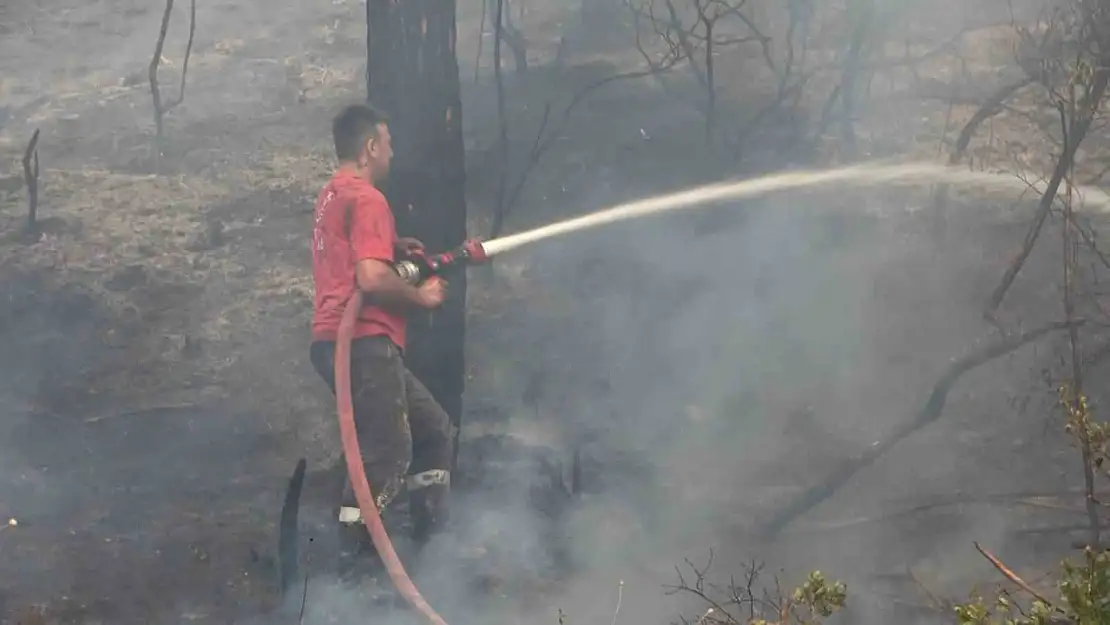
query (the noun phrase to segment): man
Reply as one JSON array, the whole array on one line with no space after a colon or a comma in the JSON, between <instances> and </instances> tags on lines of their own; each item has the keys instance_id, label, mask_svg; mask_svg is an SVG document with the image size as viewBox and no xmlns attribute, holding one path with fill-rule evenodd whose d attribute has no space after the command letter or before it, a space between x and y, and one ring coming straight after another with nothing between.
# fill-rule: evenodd
<instances>
[{"instance_id":1,"label":"man","mask_svg":"<svg viewBox=\"0 0 1110 625\"><path fill-rule=\"evenodd\" d=\"M405 345L407 311L440 307L446 296L446 282L434 277L415 287L403 281L390 267L397 257L424 250L419 240L397 237L393 213L379 188L389 172L392 155L391 138L385 116L368 105L351 105L341 111L333 120L333 136L339 166L317 198L313 236L313 268L315 299L310 355L313 366L335 394L334 365L335 342L342 311L357 287L364 293L364 303L356 324L351 353L351 382L353 409L364 468L379 510L384 510L401 492L408 491L414 536L420 542L446 520L445 500L449 486L452 438L447 415L420 381L408 370L402 358ZM378 564L349 480L345 483L339 510L340 574L348 578L363 568L357 564ZM369 562L358 558L370 554Z\"/></svg>"}]
</instances>

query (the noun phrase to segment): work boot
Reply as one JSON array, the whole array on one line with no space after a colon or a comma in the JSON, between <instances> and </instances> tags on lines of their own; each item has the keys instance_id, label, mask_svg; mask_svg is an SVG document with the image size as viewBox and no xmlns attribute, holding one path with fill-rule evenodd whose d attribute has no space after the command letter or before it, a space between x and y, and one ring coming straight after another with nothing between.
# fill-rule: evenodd
<instances>
[{"instance_id":1,"label":"work boot","mask_svg":"<svg viewBox=\"0 0 1110 625\"><path fill-rule=\"evenodd\" d=\"M339 522L338 527L338 553L337 570L338 576L342 581L352 580L364 574L373 572L369 565L369 561L378 558L366 526L360 520L355 522Z\"/></svg>"},{"instance_id":2,"label":"work boot","mask_svg":"<svg viewBox=\"0 0 1110 625\"><path fill-rule=\"evenodd\" d=\"M338 569L338 577L342 586L369 601L373 606L386 607L395 603L398 597L379 554L357 508L341 508L338 529L339 538Z\"/></svg>"},{"instance_id":3,"label":"work boot","mask_svg":"<svg viewBox=\"0 0 1110 625\"><path fill-rule=\"evenodd\" d=\"M449 486L445 484L434 484L414 489L409 492L413 540L418 547L423 545L435 534L442 530L449 519L448 500Z\"/></svg>"},{"instance_id":4,"label":"work boot","mask_svg":"<svg viewBox=\"0 0 1110 625\"><path fill-rule=\"evenodd\" d=\"M396 600L396 594L380 557L370 541L366 526L359 524L341 524L340 530L341 544L345 539L348 543L340 548L339 579L342 587L353 594L363 598L372 605L383 607L392 605ZM360 533L365 537L365 541L354 535Z\"/></svg>"}]
</instances>

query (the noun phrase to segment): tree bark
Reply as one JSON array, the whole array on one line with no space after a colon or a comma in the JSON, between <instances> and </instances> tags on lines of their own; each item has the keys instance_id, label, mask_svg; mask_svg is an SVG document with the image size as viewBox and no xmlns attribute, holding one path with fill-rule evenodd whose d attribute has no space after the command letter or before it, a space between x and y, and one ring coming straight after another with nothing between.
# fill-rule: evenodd
<instances>
[{"instance_id":1,"label":"tree bark","mask_svg":"<svg viewBox=\"0 0 1110 625\"><path fill-rule=\"evenodd\" d=\"M387 113L394 146L394 159L385 191L395 215L400 235L418 237L432 253L455 247L466 238L465 166L461 119L460 81L456 51L456 10L454 0L367 0L367 81L369 100ZM449 276L450 298L439 310L411 315L406 360L411 370L424 383L450 416L457 444L465 379L464 349L466 281L463 270Z\"/></svg>"}]
</instances>

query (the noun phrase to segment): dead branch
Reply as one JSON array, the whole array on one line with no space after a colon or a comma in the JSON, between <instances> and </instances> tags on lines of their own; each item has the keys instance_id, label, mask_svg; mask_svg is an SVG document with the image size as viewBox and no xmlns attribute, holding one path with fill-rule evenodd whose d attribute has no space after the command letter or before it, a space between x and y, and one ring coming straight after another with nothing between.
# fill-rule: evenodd
<instances>
[{"instance_id":1,"label":"dead branch","mask_svg":"<svg viewBox=\"0 0 1110 625\"><path fill-rule=\"evenodd\" d=\"M1069 323L1069 343L1072 366L1071 395L1068 408L1071 415L1080 421L1074 431L1079 440L1084 472L1086 510L1090 527L1090 546L1096 549L1100 541L1100 530L1097 506L1094 490L1094 466L1089 428L1086 423L1086 408L1083 397L1082 358L1080 353L1078 330L1071 322L1074 317L1074 277L1079 247L1073 236L1074 220L1072 207L1073 191L1069 177L1064 206L1065 221L1062 230L1063 252L1063 305L1066 319ZM1061 115L1065 145L1071 142L1067 131L1067 114L1061 107ZM1072 101L1069 108L1074 112L1076 102ZM1074 176L1074 159L1069 165Z\"/></svg>"},{"instance_id":2,"label":"dead branch","mask_svg":"<svg viewBox=\"0 0 1110 625\"><path fill-rule=\"evenodd\" d=\"M614 74L588 84L575 93L565 108L559 121L549 129L551 107L550 103L546 104L540 125L534 138L532 147L525 158L522 172L518 176L515 184L505 197L500 209L493 216L489 238L495 238L501 234L505 221L517 204L526 182L532 171L567 126L573 112L590 95L602 88L613 83L656 75L670 71L678 62L678 57L671 56L658 63L651 63L647 69Z\"/></svg>"},{"instance_id":3,"label":"dead branch","mask_svg":"<svg viewBox=\"0 0 1110 625\"><path fill-rule=\"evenodd\" d=\"M956 85L951 90L950 96L947 98L948 102L945 115L944 123L942 128L940 141L938 143L937 156L939 157L943 149L944 143L946 142L952 119L952 114L956 105L956 101L960 93L960 86ZM966 60L961 57L961 64L962 74L966 80L967 71Z\"/></svg>"},{"instance_id":4,"label":"dead branch","mask_svg":"<svg viewBox=\"0 0 1110 625\"><path fill-rule=\"evenodd\" d=\"M857 84L865 49L869 47L873 35L872 29L876 9L872 1L866 1L859 3L849 3L849 14L858 12L853 18L854 23L842 70L840 84L841 118L841 151L850 159L855 157L857 151L854 124L856 111Z\"/></svg>"},{"instance_id":5,"label":"dead branch","mask_svg":"<svg viewBox=\"0 0 1110 625\"><path fill-rule=\"evenodd\" d=\"M190 0L190 21L189 32L184 57L178 97L167 102L163 102L158 80L158 71L163 55L165 40L167 35L175 0L166 0L166 4L162 19L154 53L148 71L148 78L150 86L156 126L156 136L162 138L164 131L164 116L184 102L188 66L194 41L196 22L196 0Z\"/></svg>"},{"instance_id":6,"label":"dead branch","mask_svg":"<svg viewBox=\"0 0 1110 625\"><path fill-rule=\"evenodd\" d=\"M904 68L915 72L918 65L957 48L962 39L974 32L998 25L994 22L966 25L947 40L916 56L905 55L896 59L883 58L879 59L868 58L873 55L862 55L857 61L856 73L872 75L883 71ZM831 90L822 107L817 129L811 140L812 145L816 146L835 120L834 113L837 103L842 102L844 82L840 79ZM837 61L831 61L815 66L810 75L840 69L842 75L844 70L843 64ZM945 100L951 99L952 95L946 95Z\"/></svg>"},{"instance_id":7,"label":"dead branch","mask_svg":"<svg viewBox=\"0 0 1110 625\"><path fill-rule=\"evenodd\" d=\"M752 25L752 30L756 35L764 38L761 42L765 62L777 77L776 96L772 101L758 111L741 127L733 140L733 157L738 160L742 158L745 142L766 118L778 111L790 99L789 113L792 119L796 116L797 110L805 87L816 72L805 72L810 25L809 16L812 6L802 0L791 0L788 4L789 19L784 37L785 56L783 66L780 70L770 54L770 45L771 38L764 35ZM802 44L801 54L797 64L797 70L802 73L796 81L790 81L795 72L795 61L797 54L795 48L795 39L800 37ZM798 138L798 132L790 137L790 145L785 148L791 150ZM800 25L802 33L797 33Z\"/></svg>"},{"instance_id":8,"label":"dead branch","mask_svg":"<svg viewBox=\"0 0 1110 625\"><path fill-rule=\"evenodd\" d=\"M1001 282L992 294L984 312L985 317L992 320L999 305L1028 257L1051 208L1061 183L1073 168L1076 153L1092 126L1107 89L1110 71L1106 69L1110 56L1106 51L1110 46L1110 33L1104 32L1107 16L1098 5L1080 2L1070 6L1068 10L1052 10L1041 24L1045 27L1036 33L1034 29L1014 26L1021 43L1017 52L1017 62L1029 78L1043 87L1058 111L1064 140L1062 150L1021 249L1004 274Z\"/></svg>"},{"instance_id":9,"label":"dead branch","mask_svg":"<svg viewBox=\"0 0 1110 625\"><path fill-rule=\"evenodd\" d=\"M149 68L148 76L152 97L156 127L156 133L159 138L163 135L163 119L164 111L157 76L174 3L174 0L167 0L154 53Z\"/></svg>"},{"instance_id":10,"label":"dead branch","mask_svg":"<svg viewBox=\"0 0 1110 625\"><path fill-rule=\"evenodd\" d=\"M703 609L708 606L693 623L682 617L681 622L686 625L741 625L745 623L773 623L784 625L791 623L808 623L829 617L844 606L846 587L841 581L827 584L818 571L811 573L804 585L791 592L785 590L777 576L773 577L773 584L763 584L758 596L755 591L756 583L762 573L763 565L753 560L746 568L744 583L739 583L731 577L727 585L719 586L709 582L706 576L712 561L712 552L709 564L700 569L687 559L686 563L695 577L689 582L679 568L675 568L678 579L677 585L665 586L667 595L681 593L696 597L702 604ZM801 616L808 611L814 620Z\"/></svg>"},{"instance_id":11,"label":"dead branch","mask_svg":"<svg viewBox=\"0 0 1110 625\"><path fill-rule=\"evenodd\" d=\"M493 23L495 42L501 41L508 45L513 54L515 67L518 74L522 74L528 70L527 54L528 42L520 31L513 24L511 16L511 7L508 0L503 0L502 15L501 21L497 23L495 15L489 15L490 19Z\"/></svg>"},{"instance_id":12,"label":"dead branch","mask_svg":"<svg viewBox=\"0 0 1110 625\"><path fill-rule=\"evenodd\" d=\"M666 54L677 58L676 62L686 61L691 73L704 93L704 107L706 142L712 141L716 124L717 98L716 59L721 49L747 43L758 43L762 48L766 61L773 69L774 65L770 55L771 38L765 35L743 11L747 0L689 0L694 14L690 24L685 23L673 0L662 0L666 13L665 17L656 17L652 0L647 0L644 7L638 8L628 5L637 23L637 44L639 49L639 19L646 18L657 36L668 48ZM734 18L745 26L745 34L730 36L721 36L725 18ZM641 48L641 54L648 58L645 52Z\"/></svg>"},{"instance_id":13,"label":"dead branch","mask_svg":"<svg viewBox=\"0 0 1110 625\"><path fill-rule=\"evenodd\" d=\"M498 127L499 132L497 146L498 160L500 172L499 176L494 218L496 220L505 213L505 198L508 176L508 149L509 145L508 124L505 108L505 94L501 62L501 52L502 34L504 23L505 0L496 0L494 20L494 40L493 45L494 73L497 103ZM499 230L502 224L497 224Z\"/></svg>"},{"instance_id":14,"label":"dead branch","mask_svg":"<svg viewBox=\"0 0 1110 625\"><path fill-rule=\"evenodd\" d=\"M485 30L485 26L487 18L488 6L488 0L482 0L481 11L481 17L479 23L479 29L477 45L477 50L474 65L474 84L477 85L479 81L480 67Z\"/></svg>"},{"instance_id":15,"label":"dead branch","mask_svg":"<svg viewBox=\"0 0 1110 625\"><path fill-rule=\"evenodd\" d=\"M942 598L927 587L917 576L913 571L911 567L906 566L906 576L925 594L929 601L933 610L951 614L955 606L954 602Z\"/></svg>"},{"instance_id":16,"label":"dead branch","mask_svg":"<svg viewBox=\"0 0 1110 625\"><path fill-rule=\"evenodd\" d=\"M674 567L678 583L664 586L666 595L689 594L710 608L697 619L697 623L707 622L716 624L738 625L743 622L751 622L757 617L769 613L781 613L781 611L765 590L758 595L754 592L756 583L762 571L763 565L753 561L747 568L744 583L738 584L732 579L727 587L723 588L708 581L707 573L712 568L713 554L711 550L706 566L699 567L686 558L685 563L693 577L689 579L678 566ZM747 611L749 617L742 622L739 615L733 614L730 610Z\"/></svg>"},{"instance_id":17,"label":"dead branch","mask_svg":"<svg viewBox=\"0 0 1110 625\"><path fill-rule=\"evenodd\" d=\"M832 496L858 472L874 463L897 444L909 436L935 421L941 416L949 393L961 376L971 370L1013 351L1050 333L1066 329L1072 325L1083 325L1085 320L1075 320L1074 323L1056 322L1006 338L967 355L951 364L935 385L927 401L914 418L896 429L893 434L854 457L846 459L829 473L825 480L809 489L775 514L762 525L758 535L766 539L772 539L778 536L786 526Z\"/></svg>"},{"instance_id":18,"label":"dead branch","mask_svg":"<svg viewBox=\"0 0 1110 625\"><path fill-rule=\"evenodd\" d=\"M1069 214L1065 216L1072 224L1089 249L1093 252L1100 262L1105 268L1110 269L1110 258L1108 258L1098 245L1095 239L1094 229L1088 221L1086 230L1079 222L1078 216L1071 210Z\"/></svg>"},{"instance_id":19,"label":"dead branch","mask_svg":"<svg viewBox=\"0 0 1110 625\"><path fill-rule=\"evenodd\" d=\"M951 166L957 165L963 158L971 140L981 124L1003 110L1003 104L1032 82L1032 78L1026 77L1021 80L1001 86L984 101L960 131L956 142L949 156L948 163ZM943 232L946 222L949 194L949 186L945 184L939 184L936 190L933 201L933 209L936 220L935 225L937 234Z\"/></svg>"},{"instance_id":20,"label":"dead branch","mask_svg":"<svg viewBox=\"0 0 1110 625\"><path fill-rule=\"evenodd\" d=\"M22 159L22 164L24 179L28 192L28 218L26 226L28 232L34 232L37 228L38 193L39 189L38 185L40 170L37 146L40 135L40 130L36 128L27 146Z\"/></svg>"},{"instance_id":21,"label":"dead branch","mask_svg":"<svg viewBox=\"0 0 1110 625\"><path fill-rule=\"evenodd\" d=\"M949 158L949 165L957 165L965 154L970 142L978 128L983 122L1002 111L1004 103L1033 81L1027 77L1015 82L1001 86L986 99L961 130Z\"/></svg>"},{"instance_id":22,"label":"dead branch","mask_svg":"<svg viewBox=\"0 0 1110 625\"><path fill-rule=\"evenodd\" d=\"M985 558L1001 573L1009 580L1018 586L1033 597L1047 606L1053 607L1053 603L1046 598L1034 589L1011 570L995 556L985 549L977 542L973 543L977 550Z\"/></svg>"},{"instance_id":23,"label":"dead branch","mask_svg":"<svg viewBox=\"0 0 1110 625\"><path fill-rule=\"evenodd\" d=\"M1071 503L1064 502L1061 493L1051 492L1032 491L980 496L968 494L940 498L893 511L843 520L812 523L798 526L790 532L821 532L845 530L878 523L887 523L901 519L911 518L923 514L947 508L958 508L973 505L1038 508L1066 513L1081 513L1085 510L1075 501ZM1079 490L1071 494L1080 494Z\"/></svg>"},{"instance_id":24,"label":"dead branch","mask_svg":"<svg viewBox=\"0 0 1110 625\"><path fill-rule=\"evenodd\" d=\"M299 625L303 625L307 605L307 601L309 581L309 575L306 571L304 578L300 608L298 620Z\"/></svg>"},{"instance_id":25,"label":"dead branch","mask_svg":"<svg viewBox=\"0 0 1110 625\"><path fill-rule=\"evenodd\" d=\"M1055 198L1062 181L1071 168L1078 147L1085 137L1093 120L1093 115L1085 115L1077 120L1071 120L1071 126L1064 149L1060 156L1047 186L1041 198L1036 215L1027 233L1021 249L1004 274L1000 283L992 293L984 313L985 318L993 319L999 305L1030 254ZM1110 74L1104 71L1100 71L1091 92L1094 101L1101 101L1106 91Z\"/></svg>"},{"instance_id":26,"label":"dead branch","mask_svg":"<svg viewBox=\"0 0 1110 625\"><path fill-rule=\"evenodd\" d=\"M1014 534L1020 536L1031 536L1053 534L1066 534L1076 532L1090 533L1090 524L1087 522L1064 525L1015 529ZM1110 525L1104 522L1100 524L1100 529L1110 529ZM1082 549L1086 547L1086 543L1080 543L1075 546Z\"/></svg>"}]
</instances>

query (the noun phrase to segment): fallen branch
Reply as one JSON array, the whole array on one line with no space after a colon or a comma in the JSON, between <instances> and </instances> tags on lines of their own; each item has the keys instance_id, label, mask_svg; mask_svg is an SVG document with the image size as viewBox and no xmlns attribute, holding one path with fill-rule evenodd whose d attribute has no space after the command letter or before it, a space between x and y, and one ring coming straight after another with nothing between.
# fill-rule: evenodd
<instances>
[{"instance_id":1,"label":"fallen branch","mask_svg":"<svg viewBox=\"0 0 1110 625\"><path fill-rule=\"evenodd\" d=\"M1065 525L1025 528L1013 530L1013 533L1017 536L1029 536L1051 534L1086 532L1090 532L1091 528L1088 522ZM1100 529L1110 529L1110 525L1104 522L1100 524ZM1076 545L1080 548L1085 548L1087 544Z\"/></svg>"},{"instance_id":2,"label":"fallen branch","mask_svg":"<svg viewBox=\"0 0 1110 625\"><path fill-rule=\"evenodd\" d=\"M141 416L153 413L182 410L188 409L197 407L195 403L186 401L128 409L130 410L108 412L86 418L83 423L90 424L96 423L111 419Z\"/></svg>"},{"instance_id":3,"label":"fallen branch","mask_svg":"<svg viewBox=\"0 0 1110 625\"><path fill-rule=\"evenodd\" d=\"M909 578L926 596L932 605L933 610L951 614L955 606L953 602L942 598L929 589L916 575L910 566L906 566L906 574Z\"/></svg>"},{"instance_id":4,"label":"fallen branch","mask_svg":"<svg viewBox=\"0 0 1110 625\"><path fill-rule=\"evenodd\" d=\"M162 138L164 129L164 116L184 102L187 72L195 35L196 17L196 0L191 0L190 7L190 20L189 33L183 63L178 97L168 102L163 103L157 75L162 58L166 38L175 0L167 0L160 27L159 36L157 40L154 54L149 67L148 73L155 118L157 136Z\"/></svg>"},{"instance_id":5,"label":"fallen branch","mask_svg":"<svg viewBox=\"0 0 1110 625\"><path fill-rule=\"evenodd\" d=\"M24 179L28 192L28 211L27 232L33 232L37 229L38 187L40 170L37 146L40 135L40 130L36 128L28 144L22 159L22 164L24 175Z\"/></svg>"},{"instance_id":6,"label":"fallen branch","mask_svg":"<svg viewBox=\"0 0 1110 625\"><path fill-rule=\"evenodd\" d=\"M307 604L307 600L309 580L309 575L306 571L304 578L302 593L301 604L298 621L299 625L303 625Z\"/></svg>"},{"instance_id":7,"label":"fallen branch","mask_svg":"<svg viewBox=\"0 0 1110 625\"><path fill-rule=\"evenodd\" d=\"M1070 513L1084 513L1084 508L1076 503L1070 505L1061 500L1060 493L1042 492L1035 491L981 496L971 495L958 495L914 505L904 509L836 521L821 522L804 525L791 532L816 532L842 530L875 523L885 523L898 519L911 517L941 509L962 507L971 505L1027 507L1054 510Z\"/></svg>"},{"instance_id":8,"label":"fallen branch","mask_svg":"<svg viewBox=\"0 0 1110 625\"><path fill-rule=\"evenodd\" d=\"M856 456L843 461L840 466L831 471L823 482L812 487L765 522L758 533L765 539L772 539L778 536L785 527L832 496L858 472L871 465L897 444L912 434L937 420L941 415L949 393L959 378L970 370L1013 351L1050 333L1069 328L1068 322L1056 322L1005 339L966 356L954 362L936 383L926 403L919 411L914 419L902 425L889 437ZM1075 320L1075 326L1084 325L1084 320Z\"/></svg>"},{"instance_id":9,"label":"fallen branch","mask_svg":"<svg viewBox=\"0 0 1110 625\"><path fill-rule=\"evenodd\" d=\"M1003 563L999 559L975 542L974 546L992 565L1008 579L1033 597L1047 606L1053 607L1052 602L1039 593L1012 571Z\"/></svg>"}]
</instances>

